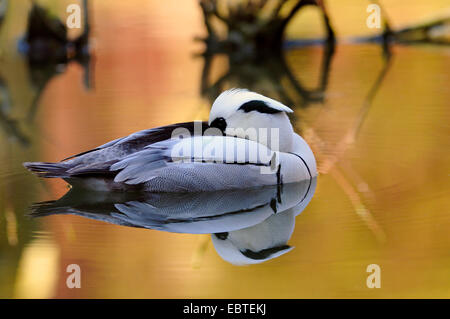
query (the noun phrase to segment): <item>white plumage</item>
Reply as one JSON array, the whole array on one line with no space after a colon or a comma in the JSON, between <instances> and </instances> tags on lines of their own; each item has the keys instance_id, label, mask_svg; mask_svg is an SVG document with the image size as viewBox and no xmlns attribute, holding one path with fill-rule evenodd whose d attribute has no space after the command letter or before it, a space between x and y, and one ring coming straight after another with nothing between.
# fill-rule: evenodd
<instances>
[{"instance_id":1,"label":"white plumage","mask_svg":"<svg viewBox=\"0 0 450 319\"><path fill-rule=\"evenodd\" d=\"M115 140L89 151L77 155L57 163L24 163L25 167L43 177L59 177L74 185L96 190L111 191L142 190L156 192L186 192L244 188L298 182L317 176L314 154L305 141L294 132L286 112L293 112L290 108L277 101L256 93L240 89L224 91L213 103L208 123L182 123L138 132L124 138ZM177 129L183 129L192 136L181 138L172 132Z\"/></svg>"}]
</instances>

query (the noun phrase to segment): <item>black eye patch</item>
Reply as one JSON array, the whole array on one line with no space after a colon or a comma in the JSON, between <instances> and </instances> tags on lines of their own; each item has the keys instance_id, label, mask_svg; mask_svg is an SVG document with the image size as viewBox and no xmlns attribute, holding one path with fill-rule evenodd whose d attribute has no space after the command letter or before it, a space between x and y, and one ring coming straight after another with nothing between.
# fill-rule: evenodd
<instances>
[{"instance_id":1,"label":"black eye patch","mask_svg":"<svg viewBox=\"0 0 450 319\"><path fill-rule=\"evenodd\" d=\"M272 114L283 112L281 111L273 108L269 106L266 102L258 100L253 100L248 102L247 102L240 106L238 110L242 110L246 113L253 111L256 111L261 113Z\"/></svg>"},{"instance_id":2,"label":"black eye patch","mask_svg":"<svg viewBox=\"0 0 450 319\"><path fill-rule=\"evenodd\" d=\"M226 240L228 237L228 232L224 232L220 233L216 233L214 234L218 239L222 240Z\"/></svg>"},{"instance_id":3,"label":"black eye patch","mask_svg":"<svg viewBox=\"0 0 450 319\"><path fill-rule=\"evenodd\" d=\"M227 122L226 121L223 117L218 117L220 118L213 119L215 120L211 122L210 127L218 128L222 133L224 133L227 126Z\"/></svg>"}]
</instances>

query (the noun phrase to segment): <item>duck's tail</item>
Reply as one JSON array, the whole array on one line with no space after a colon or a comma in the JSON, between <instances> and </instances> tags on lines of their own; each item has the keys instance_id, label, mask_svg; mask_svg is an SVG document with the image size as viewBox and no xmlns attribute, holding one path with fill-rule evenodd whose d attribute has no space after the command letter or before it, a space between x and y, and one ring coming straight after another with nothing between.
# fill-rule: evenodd
<instances>
[{"instance_id":1,"label":"duck's tail","mask_svg":"<svg viewBox=\"0 0 450 319\"><path fill-rule=\"evenodd\" d=\"M63 178L68 177L68 172L67 174L68 167L66 163L58 163L38 162L24 162L23 166L35 174L40 177L49 178Z\"/></svg>"},{"instance_id":2,"label":"duck's tail","mask_svg":"<svg viewBox=\"0 0 450 319\"><path fill-rule=\"evenodd\" d=\"M45 202L35 203L30 207L31 212L29 214L30 217L42 217L57 214L63 214L68 207L60 206L57 205L57 201L47 201Z\"/></svg>"}]
</instances>

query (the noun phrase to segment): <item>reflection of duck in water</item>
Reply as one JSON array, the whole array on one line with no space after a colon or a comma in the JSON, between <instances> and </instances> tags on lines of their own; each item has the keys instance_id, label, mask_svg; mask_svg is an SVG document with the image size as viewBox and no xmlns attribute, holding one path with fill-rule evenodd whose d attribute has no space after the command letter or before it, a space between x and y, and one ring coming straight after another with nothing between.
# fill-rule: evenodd
<instances>
[{"instance_id":1,"label":"reflection of duck in water","mask_svg":"<svg viewBox=\"0 0 450 319\"><path fill-rule=\"evenodd\" d=\"M229 232L212 234L212 240L217 253L225 260L236 265L244 265L261 263L280 256L290 251L294 248L287 244L294 230L295 224L295 217L302 212L309 203L314 193L316 185L316 178L300 183L289 184L283 192L281 202L286 201L282 210L270 216L262 222L252 226Z\"/></svg>"},{"instance_id":2,"label":"reflection of duck in water","mask_svg":"<svg viewBox=\"0 0 450 319\"><path fill-rule=\"evenodd\" d=\"M270 186L241 190L228 190L213 192L189 193L122 193L90 192L74 188L59 200L35 204L32 209L32 215L38 217L53 215L71 214L119 225L159 230L178 233L211 234L215 249L224 260L237 265L260 263L280 256L292 249L287 244L295 226L295 218L307 205L315 192L316 178L296 183L287 184L282 187Z\"/></svg>"},{"instance_id":3,"label":"reflection of duck in water","mask_svg":"<svg viewBox=\"0 0 450 319\"><path fill-rule=\"evenodd\" d=\"M46 163L36 162L23 164L31 171L42 177L59 177L76 186L103 191L137 189L158 192L212 191L226 189L237 189L290 183L312 178L317 175L314 155L305 141L295 133L286 113L293 110L279 102L256 93L245 90L233 89L222 93L213 104L208 124L203 123L198 131L194 122L177 124L138 132L127 137L112 141L89 151L76 155L58 163Z\"/></svg>"}]
</instances>

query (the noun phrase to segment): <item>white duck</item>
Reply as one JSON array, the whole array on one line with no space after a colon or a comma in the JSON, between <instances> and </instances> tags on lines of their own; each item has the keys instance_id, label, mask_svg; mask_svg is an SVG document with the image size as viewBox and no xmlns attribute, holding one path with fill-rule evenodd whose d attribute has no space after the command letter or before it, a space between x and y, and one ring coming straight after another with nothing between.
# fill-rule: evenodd
<instances>
[{"instance_id":1,"label":"white duck","mask_svg":"<svg viewBox=\"0 0 450 319\"><path fill-rule=\"evenodd\" d=\"M279 102L259 94L242 89L231 89L220 94L213 104L208 122L191 122L175 124L141 131L55 163L32 162L24 163L25 167L39 176L49 178L62 178L74 186L100 191L117 191L140 190L156 192L188 192L246 188L297 182L317 176L315 158L307 143L294 132L287 114L291 109Z\"/></svg>"}]
</instances>

